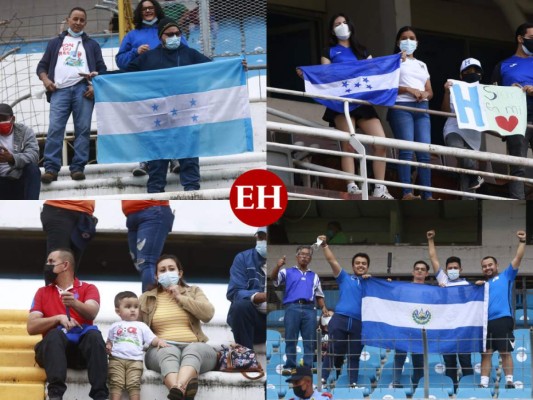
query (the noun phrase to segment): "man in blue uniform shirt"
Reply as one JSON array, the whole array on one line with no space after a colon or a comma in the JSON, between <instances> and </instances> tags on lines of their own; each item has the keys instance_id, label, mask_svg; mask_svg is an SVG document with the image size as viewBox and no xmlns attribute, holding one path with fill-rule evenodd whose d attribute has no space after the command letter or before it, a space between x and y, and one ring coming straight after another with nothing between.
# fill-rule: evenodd
<instances>
[{"instance_id":1,"label":"man in blue uniform shirt","mask_svg":"<svg viewBox=\"0 0 533 400\"><path fill-rule=\"evenodd\" d=\"M510 353L513 349L514 345L514 337L513 333L514 323L511 299L512 289L520 264L525 252L526 238L526 233L518 230L517 235L519 242L516 254L507 269L499 274L497 260L492 256L484 257L481 262L482 272L489 287L488 324L487 327L487 351L482 354L481 373L481 387L488 387L490 371L492 367L492 355L494 351L498 351L502 360L502 364L505 375L505 388L514 388L513 379L513 361Z\"/></svg>"},{"instance_id":2,"label":"man in blue uniform shirt","mask_svg":"<svg viewBox=\"0 0 533 400\"><path fill-rule=\"evenodd\" d=\"M308 400L333 399L333 395L328 392L320 392L314 389L313 383L313 379L312 370L307 367L297 367L292 373L290 378L285 381L292 383L292 389L298 400ZM290 400L295 400L294 398L290 398Z\"/></svg>"},{"instance_id":3,"label":"man in blue uniform shirt","mask_svg":"<svg viewBox=\"0 0 533 400\"><path fill-rule=\"evenodd\" d=\"M267 232L266 227L259 227L255 235L256 239L256 246L237 254L230 269L230 279L226 296L231 303L227 318L227 322L231 328L236 342L251 349L254 344L264 343L266 339L266 289L265 291L267 244Z\"/></svg>"},{"instance_id":4,"label":"man in blue uniform shirt","mask_svg":"<svg viewBox=\"0 0 533 400\"><path fill-rule=\"evenodd\" d=\"M275 287L285 284L285 291L283 301L285 312L284 323L285 327L286 353L286 363L281 374L288 375L297 366L296 353L296 347L299 335L302 337L304 350L303 365L312 368L316 344L315 342L317 325L315 299L325 316L329 314L325 304L319 277L316 273L308 269L313 253L311 246L298 246L296 256L297 264L290 268L280 269L285 265L286 257L280 258L272 272L271 278Z\"/></svg>"}]
</instances>

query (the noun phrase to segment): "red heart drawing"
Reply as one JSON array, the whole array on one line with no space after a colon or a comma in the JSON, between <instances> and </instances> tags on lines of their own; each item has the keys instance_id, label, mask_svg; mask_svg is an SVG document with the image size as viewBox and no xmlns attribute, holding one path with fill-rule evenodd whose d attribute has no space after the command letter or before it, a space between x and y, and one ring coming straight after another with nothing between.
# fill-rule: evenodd
<instances>
[{"instance_id":1,"label":"red heart drawing","mask_svg":"<svg viewBox=\"0 0 533 400\"><path fill-rule=\"evenodd\" d=\"M509 117L509 119L503 116L499 116L495 117L496 122L499 127L511 133L518 124L518 118L514 115Z\"/></svg>"}]
</instances>

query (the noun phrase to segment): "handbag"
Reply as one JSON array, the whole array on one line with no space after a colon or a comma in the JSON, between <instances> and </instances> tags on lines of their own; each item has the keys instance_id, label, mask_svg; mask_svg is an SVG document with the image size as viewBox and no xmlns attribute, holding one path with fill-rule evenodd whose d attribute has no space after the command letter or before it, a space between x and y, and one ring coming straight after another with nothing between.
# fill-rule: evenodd
<instances>
[{"instance_id":1,"label":"handbag","mask_svg":"<svg viewBox=\"0 0 533 400\"><path fill-rule=\"evenodd\" d=\"M253 350L239 344L233 344L228 347L222 344L222 349L219 353L219 357L217 365L217 370L224 372L239 372L248 379L253 380L259 379L265 375L264 371ZM250 372L255 372L259 375L253 376L249 375Z\"/></svg>"}]
</instances>

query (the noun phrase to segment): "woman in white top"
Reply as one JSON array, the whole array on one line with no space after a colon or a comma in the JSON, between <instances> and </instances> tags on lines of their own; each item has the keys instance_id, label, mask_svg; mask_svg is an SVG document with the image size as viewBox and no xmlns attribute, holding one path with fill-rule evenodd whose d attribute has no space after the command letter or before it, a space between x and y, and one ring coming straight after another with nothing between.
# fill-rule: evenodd
<instances>
[{"instance_id":1,"label":"woman in white top","mask_svg":"<svg viewBox=\"0 0 533 400\"><path fill-rule=\"evenodd\" d=\"M405 26L399 30L396 39L396 45L402 51L404 58L400 68L400 81L396 105L407 106L422 109L428 109L428 102L433 96L427 65L413 56L418 44L415 32L411 27ZM428 113L416 112L394 109L389 109L387 117L396 139L398 139L430 144L431 138L430 118ZM411 184L411 165L398 165L398 175L400 183ZM427 168L418 168L418 180L421 185L431 187L431 171ZM408 150L399 150L399 160L412 161L414 151ZM415 196L411 188L403 188L403 200L409 200L420 199L420 196ZM430 163L430 154L423 152L416 152L417 162ZM422 199L434 200L430 191L421 191Z\"/></svg>"}]
</instances>

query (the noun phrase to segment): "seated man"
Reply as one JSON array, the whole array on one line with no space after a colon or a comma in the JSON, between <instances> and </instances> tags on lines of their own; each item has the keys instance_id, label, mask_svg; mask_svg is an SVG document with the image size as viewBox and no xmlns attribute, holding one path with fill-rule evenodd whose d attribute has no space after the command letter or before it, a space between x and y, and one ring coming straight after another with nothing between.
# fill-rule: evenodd
<instances>
[{"instance_id":1,"label":"seated man","mask_svg":"<svg viewBox=\"0 0 533 400\"><path fill-rule=\"evenodd\" d=\"M34 132L31 128L19 123L15 123L15 119L12 108L7 104L0 104L0 200L38 200L40 192L40 171L38 167L39 149L36 137Z\"/></svg>"},{"instance_id":2,"label":"seated man","mask_svg":"<svg viewBox=\"0 0 533 400\"><path fill-rule=\"evenodd\" d=\"M99 310L99 292L94 285L79 281L74 275L74 256L69 249L58 249L49 254L44 270L44 274L46 286L39 288L33 300L27 324L27 330L30 335L43 334L43 339L35 345L36 362L45 369L48 385L48 395L50 400L61 400L67 388L66 383L67 368L83 369L87 368L91 389L88 395L93 399L102 400L108 398L107 377L107 358L105 345L101 332L97 329L90 329ZM66 332L84 327L78 338L79 340L76 344L71 331L67 337Z\"/></svg>"}]
</instances>

